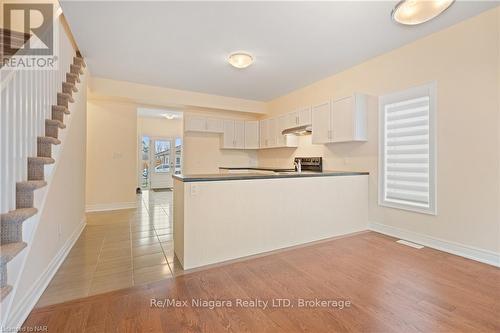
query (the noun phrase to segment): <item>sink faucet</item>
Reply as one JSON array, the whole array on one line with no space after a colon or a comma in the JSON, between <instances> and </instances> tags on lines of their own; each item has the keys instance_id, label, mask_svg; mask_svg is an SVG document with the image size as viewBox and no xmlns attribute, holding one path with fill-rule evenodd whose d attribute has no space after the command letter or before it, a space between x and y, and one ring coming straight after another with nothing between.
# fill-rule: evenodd
<instances>
[{"instance_id":1,"label":"sink faucet","mask_svg":"<svg viewBox=\"0 0 500 333\"><path fill-rule=\"evenodd\" d=\"M302 169L301 162L302 161L298 160L294 162L295 170L299 173L301 173Z\"/></svg>"}]
</instances>

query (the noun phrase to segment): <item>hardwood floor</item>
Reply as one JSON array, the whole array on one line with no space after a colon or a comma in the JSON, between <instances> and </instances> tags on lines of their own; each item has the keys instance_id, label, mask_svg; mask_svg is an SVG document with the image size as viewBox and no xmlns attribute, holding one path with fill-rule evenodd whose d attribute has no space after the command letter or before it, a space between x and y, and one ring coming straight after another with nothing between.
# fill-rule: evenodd
<instances>
[{"instance_id":1,"label":"hardwood floor","mask_svg":"<svg viewBox=\"0 0 500 333\"><path fill-rule=\"evenodd\" d=\"M35 309L24 323L25 329L46 325L50 332L385 332L500 332L500 269L487 265L427 248L420 250L395 243L395 239L373 232L369 232L300 248L191 273L151 284L112 292L56 305ZM293 307L242 308L235 305L237 298L248 300L258 299L263 301L284 298L290 300ZM299 298L306 299L337 300L350 301L351 305L342 309L336 307L298 308ZM192 299L233 301L232 306L211 309L191 306ZM190 306L158 308L150 306L151 298L187 300Z\"/></svg>"}]
</instances>

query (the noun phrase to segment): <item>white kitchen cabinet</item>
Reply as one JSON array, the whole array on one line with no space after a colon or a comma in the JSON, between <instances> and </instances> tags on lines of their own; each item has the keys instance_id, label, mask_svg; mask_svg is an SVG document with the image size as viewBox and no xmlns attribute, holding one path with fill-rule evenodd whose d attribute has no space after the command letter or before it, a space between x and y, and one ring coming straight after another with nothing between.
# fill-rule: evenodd
<instances>
[{"instance_id":1,"label":"white kitchen cabinet","mask_svg":"<svg viewBox=\"0 0 500 333\"><path fill-rule=\"evenodd\" d=\"M267 148L267 139L268 125L268 121L266 120L262 120L260 121L259 122L259 144L260 148Z\"/></svg>"},{"instance_id":2,"label":"white kitchen cabinet","mask_svg":"<svg viewBox=\"0 0 500 333\"><path fill-rule=\"evenodd\" d=\"M271 119L267 119L263 120L260 121L260 147L263 148L272 148L276 146L276 119L272 118Z\"/></svg>"},{"instance_id":3,"label":"white kitchen cabinet","mask_svg":"<svg viewBox=\"0 0 500 333\"><path fill-rule=\"evenodd\" d=\"M311 107L307 107L305 108L299 109L298 114L298 126L311 125L312 123Z\"/></svg>"},{"instance_id":4,"label":"white kitchen cabinet","mask_svg":"<svg viewBox=\"0 0 500 333\"><path fill-rule=\"evenodd\" d=\"M283 135L282 132L286 127L288 115L282 115L282 116L275 118L268 119L260 121L260 148L269 148L292 147L298 147L298 137L294 135Z\"/></svg>"},{"instance_id":5,"label":"white kitchen cabinet","mask_svg":"<svg viewBox=\"0 0 500 333\"><path fill-rule=\"evenodd\" d=\"M224 120L223 123L222 148L227 149L245 149L245 126L244 121L236 120Z\"/></svg>"},{"instance_id":6,"label":"white kitchen cabinet","mask_svg":"<svg viewBox=\"0 0 500 333\"><path fill-rule=\"evenodd\" d=\"M309 107L305 107L295 111L287 114L286 117L285 128L291 128L300 126L311 125L312 121L311 116L311 108Z\"/></svg>"},{"instance_id":7,"label":"white kitchen cabinet","mask_svg":"<svg viewBox=\"0 0 500 333\"><path fill-rule=\"evenodd\" d=\"M276 137L276 146L278 147L282 147L286 145L286 136L282 134L282 132L287 126L288 119L288 115L283 115L277 118L276 119L276 129L275 133Z\"/></svg>"},{"instance_id":8,"label":"white kitchen cabinet","mask_svg":"<svg viewBox=\"0 0 500 333\"><path fill-rule=\"evenodd\" d=\"M258 149L259 147L259 121L246 121L244 122L245 126L244 133L245 133L244 144L245 149Z\"/></svg>"},{"instance_id":9,"label":"white kitchen cabinet","mask_svg":"<svg viewBox=\"0 0 500 333\"><path fill-rule=\"evenodd\" d=\"M367 141L366 125L367 109L367 95L357 93L352 96L333 101L332 105L331 134L331 142Z\"/></svg>"},{"instance_id":10,"label":"white kitchen cabinet","mask_svg":"<svg viewBox=\"0 0 500 333\"><path fill-rule=\"evenodd\" d=\"M222 133L223 131L223 120L221 119L210 118L206 118L206 126L207 132L216 133Z\"/></svg>"},{"instance_id":11,"label":"white kitchen cabinet","mask_svg":"<svg viewBox=\"0 0 500 333\"><path fill-rule=\"evenodd\" d=\"M317 144L320 143L333 143L340 142L363 141L367 141L366 127L367 105L367 95L357 93L352 96L323 103L317 105L312 108L312 142Z\"/></svg>"},{"instance_id":12,"label":"white kitchen cabinet","mask_svg":"<svg viewBox=\"0 0 500 333\"><path fill-rule=\"evenodd\" d=\"M330 137L331 129L331 104L329 100L325 102L312 107L312 143L316 144L327 143L331 141Z\"/></svg>"},{"instance_id":13,"label":"white kitchen cabinet","mask_svg":"<svg viewBox=\"0 0 500 333\"><path fill-rule=\"evenodd\" d=\"M184 124L184 130L190 132L198 132L219 133L223 133L223 120L221 119L212 118L200 116L186 116Z\"/></svg>"}]
</instances>

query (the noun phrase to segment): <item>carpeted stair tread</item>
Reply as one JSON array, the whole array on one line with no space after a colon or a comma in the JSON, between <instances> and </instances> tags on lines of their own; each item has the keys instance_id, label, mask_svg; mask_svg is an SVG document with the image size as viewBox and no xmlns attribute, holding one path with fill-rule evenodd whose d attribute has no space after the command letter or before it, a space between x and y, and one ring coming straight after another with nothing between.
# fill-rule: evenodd
<instances>
[{"instance_id":1,"label":"carpeted stair tread","mask_svg":"<svg viewBox=\"0 0 500 333\"><path fill-rule=\"evenodd\" d=\"M73 61L75 65L80 65L84 68L86 68L86 64L83 58L76 56L78 57L74 57Z\"/></svg>"},{"instance_id":2,"label":"carpeted stair tread","mask_svg":"<svg viewBox=\"0 0 500 333\"><path fill-rule=\"evenodd\" d=\"M16 184L16 189L19 191L35 190L43 187L47 185L47 183L46 181L36 180L32 180L28 181L24 181L18 182Z\"/></svg>"},{"instance_id":3,"label":"carpeted stair tread","mask_svg":"<svg viewBox=\"0 0 500 333\"><path fill-rule=\"evenodd\" d=\"M65 113L66 114L70 114L70 112L68 108L64 106L58 105L53 105L52 108L53 111L61 111Z\"/></svg>"},{"instance_id":4,"label":"carpeted stair tread","mask_svg":"<svg viewBox=\"0 0 500 333\"><path fill-rule=\"evenodd\" d=\"M75 85L75 84L68 82L63 82L63 88L65 88L72 91L73 92L77 92L78 90L76 86Z\"/></svg>"},{"instance_id":5,"label":"carpeted stair tread","mask_svg":"<svg viewBox=\"0 0 500 333\"><path fill-rule=\"evenodd\" d=\"M55 163L55 160L53 158L47 157L28 157L28 161L29 163L38 164L51 164Z\"/></svg>"},{"instance_id":6,"label":"carpeted stair tread","mask_svg":"<svg viewBox=\"0 0 500 333\"><path fill-rule=\"evenodd\" d=\"M12 260L15 256L23 250L27 245L27 243L23 242L16 242L12 243L4 244L0 245L0 266L5 264Z\"/></svg>"},{"instance_id":7,"label":"carpeted stair tread","mask_svg":"<svg viewBox=\"0 0 500 333\"><path fill-rule=\"evenodd\" d=\"M72 96L66 93L58 93L58 97L63 98L61 99L65 99L72 103L74 103L74 100Z\"/></svg>"},{"instance_id":8,"label":"carpeted stair tread","mask_svg":"<svg viewBox=\"0 0 500 333\"><path fill-rule=\"evenodd\" d=\"M81 81L78 74L70 73L65 74L68 75L66 76L72 78L78 83L82 82Z\"/></svg>"},{"instance_id":9,"label":"carpeted stair tread","mask_svg":"<svg viewBox=\"0 0 500 333\"><path fill-rule=\"evenodd\" d=\"M71 73L79 75L79 74L83 74L83 70L81 66L72 64L70 66L70 71Z\"/></svg>"},{"instance_id":10,"label":"carpeted stair tread","mask_svg":"<svg viewBox=\"0 0 500 333\"><path fill-rule=\"evenodd\" d=\"M8 285L7 285L0 288L0 300L2 300L9 294L12 289L12 286Z\"/></svg>"},{"instance_id":11,"label":"carpeted stair tread","mask_svg":"<svg viewBox=\"0 0 500 333\"><path fill-rule=\"evenodd\" d=\"M33 216L38 212L37 208L24 208L20 209L17 209L0 215L0 222L3 223L19 223L24 221Z\"/></svg>"},{"instance_id":12,"label":"carpeted stair tread","mask_svg":"<svg viewBox=\"0 0 500 333\"><path fill-rule=\"evenodd\" d=\"M46 119L45 121L46 125L51 126L56 126L61 129L67 128L66 127L66 125L62 122L58 120L52 119Z\"/></svg>"},{"instance_id":13,"label":"carpeted stair tread","mask_svg":"<svg viewBox=\"0 0 500 333\"><path fill-rule=\"evenodd\" d=\"M61 141L58 139L51 137L44 136L42 137L37 137L38 143L49 143L54 145L58 145L61 144Z\"/></svg>"}]
</instances>

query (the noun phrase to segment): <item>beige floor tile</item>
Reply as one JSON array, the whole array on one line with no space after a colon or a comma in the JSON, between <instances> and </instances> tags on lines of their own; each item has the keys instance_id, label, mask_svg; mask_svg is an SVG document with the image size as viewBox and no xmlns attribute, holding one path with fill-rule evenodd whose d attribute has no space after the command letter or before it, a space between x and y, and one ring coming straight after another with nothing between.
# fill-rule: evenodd
<instances>
[{"instance_id":1,"label":"beige floor tile","mask_svg":"<svg viewBox=\"0 0 500 333\"><path fill-rule=\"evenodd\" d=\"M115 249L131 248L132 244L130 240L123 240L125 241L110 242L104 241L102 247L102 251L104 251L113 249L117 250Z\"/></svg>"},{"instance_id":2,"label":"beige floor tile","mask_svg":"<svg viewBox=\"0 0 500 333\"><path fill-rule=\"evenodd\" d=\"M104 262L117 259L125 258L129 258L131 257L131 253L130 248L120 248L116 249L109 249L105 251L103 250L100 255L99 258L99 262Z\"/></svg>"},{"instance_id":3,"label":"beige floor tile","mask_svg":"<svg viewBox=\"0 0 500 333\"><path fill-rule=\"evenodd\" d=\"M150 230L148 231L133 232L132 235L132 239L136 239L152 237L156 236L155 232L152 230Z\"/></svg>"},{"instance_id":4,"label":"beige floor tile","mask_svg":"<svg viewBox=\"0 0 500 333\"><path fill-rule=\"evenodd\" d=\"M154 229L154 224L146 223L148 224L133 224L131 227L131 231L132 233L136 232L140 232L149 231Z\"/></svg>"},{"instance_id":5,"label":"beige floor tile","mask_svg":"<svg viewBox=\"0 0 500 333\"><path fill-rule=\"evenodd\" d=\"M143 238L132 240L132 247L136 247L148 245L159 244L159 241L157 237L156 236L152 236L154 237Z\"/></svg>"},{"instance_id":6,"label":"beige floor tile","mask_svg":"<svg viewBox=\"0 0 500 333\"><path fill-rule=\"evenodd\" d=\"M169 264L170 263L174 261L174 255L175 257L174 251L173 242L163 242L165 243L161 243L161 244L163 251L164 254Z\"/></svg>"},{"instance_id":7,"label":"beige floor tile","mask_svg":"<svg viewBox=\"0 0 500 333\"><path fill-rule=\"evenodd\" d=\"M163 265L159 265L146 267L134 270L133 275L134 281L134 285L136 285L153 282L172 277L172 274L167 263Z\"/></svg>"},{"instance_id":8,"label":"beige floor tile","mask_svg":"<svg viewBox=\"0 0 500 333\"><path fill-rule=\"evenodd\" d=\"M115 290L131 287L133 286L133 277L132 270L128 272L121 272L113 274L97 277L93 279L89 291L89 295L93 295Z\"/></svg>"},{"instance_id":9,"label":"beige floor tile","mask_svg":"<svg viewBox=\"0 0 500 333\"><path fill-rule=\"evenodd\" d=\"M43 294L37 306L54 304L95 294L160 280L172 276L172 271L177 275L184 273L174 254L172 237L173 225L170 217L172 196L172 192L145 192L138 201L138 209L93 213L87 214L87 225L68 256Z\"/></svg>"},{"instance_id":10,"label":"beige floor tile","mask_svg":"<svg viewBox=\"0 0 500 333\"><path fill-rule=\"evenodd\" d=\"M173 234L169 234L167 235L163 235L158 237L159 241L162 242L168 242L173 240Z\"/></svg>"},{"instance_id":11,"label":"beige floor tile","mask_svg":"<svg viewBox=\"0 0 500 333\"><path fill-rule=\"evenodd\" d=\"M171 235L173 232L173 228L167 227L163 228L155 228L155 229L157 236L167 235Z\"/></svg>"},{"instance_id":12,"label":"beige floor tile","mask_svg":"<svg viewBox=\"0 0 500 333\"><path fill-rule=\"evenodd\" d=\"M95 269L95 273L93 274L93 278L95 278L114 274L122 272L128 272L133 269L132 258L131 257L127 258L121 258L107 261L99 262Z\"/></svg>"},{"instance_id":13,"label":"beige floor tile","mask_svg":"<svg viewBox=\"0 0 500 333\"><path fill-rule=\"evenodd\" d=\"M35 307L41 307L56 304L75 299L82 298L88 296L88 292L90 287L90 281L88 284L80 286L70 286L66 288L57 288L52 289L47 288L40 298Z\"/></svg>"},{"instance_id":14,"label":"beige floor tile","mask_svg":"<svg viewBox=\"0 0 500 333\"><path fill-rule=\"evenodd\" d=\"M140 268L158 265L165 264L167 263L167 260L165 256L162 252L157 252L159 253L155 253L134 257L133 260L133 266L134 270L140 269Z\"/></svg>"},{"instance_id":15,"label":"beige floor tile","mask_svg":"<svg viewBox=\"0 0 500 333\"><path fill-rule=\"evenodd\" d=\"M133 256L135 257L149 254L162 252L162 249L159 243L157 244L147 245L135 247L133 247L132 252Z\"/></svg>"}]
</instances>

